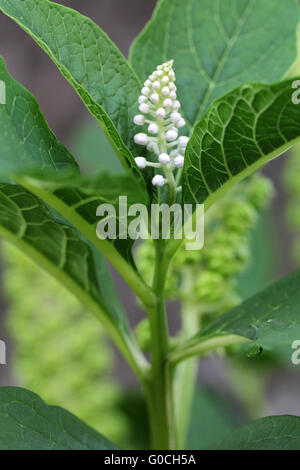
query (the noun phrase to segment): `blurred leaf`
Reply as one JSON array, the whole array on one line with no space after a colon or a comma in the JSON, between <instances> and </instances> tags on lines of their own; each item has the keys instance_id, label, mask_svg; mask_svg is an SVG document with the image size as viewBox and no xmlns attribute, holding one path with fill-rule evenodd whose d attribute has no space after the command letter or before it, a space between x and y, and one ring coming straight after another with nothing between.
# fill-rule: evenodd
<instances>
[{"instance_id":1,"label":"blurred leaf","mask_svg":"<svg viewBox=\"0 0 300 470\"><path fill-rule=\"evenodd\" d=\"M213 443L222 438L235 427L230 416L227 404L217 396L198 387L195 392L193 407L192 406L191 420L187 438L188 442L187 448L191 450L204 450L209 448Z\"/></svg>"},{"instance_id":2,"label":"blurred leaf","mask_svg":"<svg viewBox=\"0 0 300 470\"><path fill-rule=\"evenodd\" d=\"M273 218L270 213L265 211L259 220L251 236L251 261L249 267L237 278L237 291L240 297L244 300L254 295L267 286L273 279L277 271L278 264L277 245L276 240L274 240L275 228Z\"/></svg>"},{"instance_id":3,"label":"blurred leaf","mask_svg":"<svg viewBox=\"0 0 300 470\"><path fill-rule=\"evenodd\" d=\"M118 408L127 418L129 422L129 428L126 439L122 446L127 449L128 448L136 450L146 450L150 449L150 426L146 401L144 396L137 391L131 390L127 390L121 397L119 401Z\"/></svg>"},{"instance_id":4,"label":"blurred leaf","mask_svg":"<svg viewBox=\"0 0 300 470\"><path fill-rule=\"evenodd\" d=\"M52 170L58 173L64 170L79 172L77 164L71 155L67 150L56 138L49 128L36 100L32 94L13 79L7 72L3 58L0 56L0 79L6 84L6 105L0 105L0 122L1 132L0 141L1 145L0 152L0 181L6 180L12 171L28 168L39 168L43 170Z\"/></svg>"},{"instance_id":5,"label":"blurred leaf","mask_svg":"<svg viewBox=\"0 0 300 470\"><path fill-rule=\"evenodd\" d=\"M141 184L145 183L128 147L135 151L136 147L133 138L135 131L133 119L137 109L137 100L141 87L136 75L116 46L108 37L93 21L74 10L47 0L0 0L0 9L24 29L50 57L81 98L89 111L97 120L114 148L120 160L124 166L131 169Z\"/></svg>"},{"instance_id":6,"label":"blurred leaf","mask_svg":"<svg viewBox=\"0 0 300 470\"><path fill-rule=\"evenodd\" d=\"M76 126L69 139L70 143L70 148L76 160L79 164L81 169L84 173L93 175L105 170L111 173L116 173L120 174L124 170L101 128L97 124L94 120L87 120Z\"/></svg>"},{"instance_id":7,"label":"blurred leaf","mask_svg":"<svg viewBox=\"0 0 300 470\"><path fill-rule=\"evenodd\" d=\"M242 303L213 322L200 334L195 336L191 341L194 345L205 338L233 334L247 338L265 349L270 350L285 346L290 348L293 341L300 338L300 318L299 314L300 302L300 291L299 287L300 279L300 269L287 277L273 284L258 294Z\"/></svg>"},{"instance_id":8,"label":"blurred leaf","mask_svg":"<svg viewBox=\"0 0 300 470\"><path fill-rule=\"evenodd\" d=\"M66 410L62 408L50 406L46 405L37 395L27 390L16 387L2 387L0 390L0 450L113 450L117 449L113 444Z\"/></svg>"},{"instance_id":9,"label":"blurred leaf","mask_svg":"<svg viewBox=\"0 0 300 470\"><path fill-rule=\"evenodd\" d=\"M296 34L299 17L299 5L297 0L288 0L284 2L274 2L274 0L201 0L201 2L193 0L161 0L158 4L153 17L133 44L131 49L130 60L142 80L152 73L156 66L170 59L174 59L176 72L179 99L182 103L183 111L191 127L198 121L212 102L240 84L251 81L273 82L282 78L297 58Z\"/></svg>"},{"instance_id":10,"label":"blurred leaf","mask_svg":"<svg viewBox=\"0 0 300 470\"><path fill-rule=\"evenodd\" d=\"M238 429L237 429L216 445L215 450L300 450L300 418L294 416L282 415L263 418L248 424Z\"/></svg>"},{"instance_id":11,"label":"blurred leaf","mask_svg":"<svg viewBox=\"0 0 300 470\"><path fill-rule=\"evenodd\" d=\"M207 209L233 186L269 161L281 154L300 138L300 106L296 106L292 101L293 91L292 87L293 79L273 85L244 84L213 103L205 115L195 128L185 154L185 163L183 173L183 203L204 203Z\"/></svg>"}]
</instances>

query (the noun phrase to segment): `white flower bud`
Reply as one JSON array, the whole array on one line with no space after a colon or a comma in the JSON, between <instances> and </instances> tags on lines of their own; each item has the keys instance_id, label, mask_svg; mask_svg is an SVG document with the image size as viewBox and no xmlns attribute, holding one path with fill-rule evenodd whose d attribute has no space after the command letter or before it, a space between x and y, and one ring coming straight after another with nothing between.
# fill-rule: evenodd
<instances>
[{"instance_id":1,"label":"white flower bud","mask_svg":"<svg viewBox=\"0 0 300 470\"><path fill-rule=\"evenodd\" d=\"M177 88L176 87L174 83L172 82L168 85L170 90L172 91L176 91Z\"/></svg>"},{"instance_id":2,"label":"white flower bud","mask_svg":"<svg viewBox=\"0 0 300 470\"><path fill-rule=\"evenodd\" d=\"M175 79L175 75L174 71L171 70L168 75L169 75L170 80L174 81Z\"/></svg>"},{"instance_id":3,"label":"white flower bud","mask_svg":"<svg viewBox=\"0 0 300 470\"><path fill-rule=\"evenodd\" d=\"M143 113L145 114L148 113L150 108L148 104L144 103L143 103L139 106L139 110Z\"/></svg>"},{"instance_id":4,"label":"white flower bud","mask_svg":"<svg viewBox=\"0 0 300 470\"><path fill-rule=\"evenodd\" d=\"M163 66L164 65L159 65L158 67L157 65L157 70L162 70Z\"/></svg>"},{"instance_id":5,"label":"white flower bud","mask_svg":"<svg viewBox=\"0 0 300 470\"><path fill-rule=\"evenodd\" d=\"M154 73L149 76L149 80L152 82L155 81L156 77L155 77Z\"/></svg>"},{"instance_id":6,"label":"white flower bud","mask_svg":"<svg viewBox=\"0 0 300 470\"><path fill-rule=\"evenodd\" d=\"M154 149L154 144L153 142L149 142L146 147L148 151L152 152Z\"/></svg>"},{"instance_id":7,"label":"white flower bud","mask_svg":"<svg viewBox=\"0 0 300 470\"><path fill-rule=\"evenodd\" d=\"M161 175L155 175L152 180L152 184L155 186L162 187L164 185L165 181L164 177Z\"/></svg>"},{"instance_id":8,"label":"white flower bud","mask_svg":"<svg viewBox=\"0 0 300 470\"><path fill-rule=\"evenodd\" d=\"M140 169L144 169L147 165L147 162L145 158L143 157L137 157L136 156L135 161L137 165Z\"/></svg>"},{"instance_id":9,"label":"white flower bud","mask_svg":"<svg viewBox=\"0 0 300 470\"><path fill-rule=\"evenodd\" d=\"M183 168L184 164L184 157L180 155L178 155L174 160L174 165L178 168Z\"/></svg>"},{"instance_id":10,"label":"white flower bud","mask_svg":"<svg viewBox=\"0 0 300 470\"><path fill-rule=\"evenodd\" d=\"M161 164L165 165L169 163L170 161L170 157L167 153L163 153L159 155L158 159Z\"/></svg>"},{"instance_id":11,"label":"white flower bud","mask_svg":"<svg viewBox=\"0 0 300 470\"><path fill-rule=\"evenodd\" d=\"M157 117L161 118L165 118L166 116L166 112L163 108L159 108L156 112Z\"/></svg>"},{"instance_id":12,"label":"white flower bud","mask_svg":"<svg viewBox=\"0 0 300 470\"><path fill-rule=\"evenodd\" d=\"M145 103L147 101L147 97L145 96L140 96L138 100L139 104Z\"/></svg>"},{"instance_id":13,"label":"white flower bud","mask_svg":"<svg viewBox=\"0 0 300 470\"><path fill-rule=\"evenodd\" d=\"M181 105L179 101L178 102L177 100L173 102L173 109L176 110L180 109Z\"/></svg>"},{"instance_id":14,"label":"white flower bud","mask_svg":"<svg viewBox=\"0 0 300 470\"><path fill-rule=\"evenodd\" d=\"M161 91L161 92L164 96L168 96L170 95L170 91L168 87L163 87Z\"/></svg>"},{"instance_id":15,"label":"white flower bud","mask_svg":"<svg viewBox=\"0 0 300 470\"><path fill-rule=\"evenodd\" d=\"M177 112L173 112L170 117L171 117L172 122L176 123L177 122L181 119L181 114Z\"/></svg>"},{"instance_id":16,"label":"white flower bud","mask_svg":"<svg viewBox=\"0 0 300 470\"><path fill-rule=\"evenodd\" d=\"M148 128L148 132L151 134L157 134L158 132L158 125L155 123L151 123Z\"/></svg>"},{"instance_id":17,"label":"white flower bud","mask_svg":"<svg viewBox=\"0 0 300 470\"><path fill-rule=\"evenodd\" d=\"M161 81L162 81L163 84L166 85L168 84L170 80L168 76L164 76Z\"/></svg>"},{"instance_id":18,"label":"white flower bud","mask_svg":"<svg viewBox=\"0 0 300 470\"><path fill-rule=\"evenodd\" d=\"M176 131L172 129L168 131L167 130L166 137L167 141L170 142L175 141L177 139L178 135L177 129Z\"/></svg>"},{"instance_id":19,"label":"white flower bud","mask_svg":"<svg viewBox=\"0 0 300 470\"><path fill-rule=\"evenodd\" d=\"M153 142L149 142L146 147L149 152L153 152L157 154L159 153L158 145L157 144Z\"/></svg>"},{"instance_id":20,"label":"white flower bud","mask_svg":"<svg viewBox=\"0 0 300 470\"><path fill-rule=\"evenodd\" d=\"M158 70L156 73L157 78L158 77L162 77L163 75L163 71L162 70Z\"/></svg>"},{"instance_id":21,"label":"white flower bud","mask_svg":"<svg viewBox=\"0 0 300 470\"><path fill-rule=\"evenodd\" d=\"M144 125L145 123L145 117L142 115L136 115L133 120L134 124L135 124L139 126Z\"/></svg>"},{"instance_id":22,"label":"white flower bud","mask_svg":"<svg viewBox=\"0 0 300 470\"><path fill-rule=\"evenodd\" d=\"M141 145L146 145L148 141L148 136L144 133L139 133L135 135L134 138L135 143Z\"/></svg>"},{"instance_id":23,"label":"white flower bud","mask_svg":"<svg viewBox=\"0 0 300 470\"><path fill-rule=\"evenodd\" d=\"M148 79L147 79L144 84L145 87L150 87L151 85L151 81Z\"/></svg>"},{"instance_id":24,"label":"white flower bud","mask_svg":"<svg viewBox=\"0 0 300 470\"><path fill-rule=\"evenodd\" d=\"M171 91L170 94L170 98L174 100L176 100L177 96L176 92L175 91Z\"/></svg>"},{"instance_id":25,"label":"white flower bud","mask_svg":"<svg viewBox=\"0 0 300 470\"><path fill-rule=\"evenodd\" d=\"M156 81L153 82L152 86L154 90L159 90L161 86L160 82L156 80Z\"/></svg>"},{"instance_id":26,"label":"white flower bud","mask_svg":"<svg viewBox=\"0 0 300 470\"><path fill-rule=\"evenodd\" d=\"M172 108L173 104L173 103L171 99L168 98L164 100L163 105L167 108Z\"/></svg>"},{"instance_id":27,"label":"white flower bud","mask_svg":"<svg viewBox=\"0 0 300 470\"><path fill-rule=\"evenodd\" d=\"M187 145L190 139L189 138L185 136L181 136L180 138L179 136L179 143L180 147L185 148L186 148Z\"/></svg>"},{"instance_id":28,"label":"white flower bud","mask_svg":"<svg viewBox=\"0 0 300 470\"><path fill-rule=\"evenodd\" d=\"M150 98L153 103L157 104L159 101L159 95L157 93L153 93L155 94L152 94Z\"/></svg>"},{"instance_id":29,"label":"white flower bud","mask_svg":"<svg viewBox=\"0 0 300 470\"><path fill-rule=\"evenodd\" d=\"M177 122L176 123L176 127L179 128L185 127L186 123L184 119L182 118Z\"/></svg>"},{"instance_id":30,"label":"white flower bud","mask_svg":"<svg viewBox=\"0 0 300 470\"><path fill-rule=\"evenodd\" d=\"M147 96L148 96L150 92L150 88L148 87L143 87L141 91L142 95Z\"/></svg>"}]
</instances>

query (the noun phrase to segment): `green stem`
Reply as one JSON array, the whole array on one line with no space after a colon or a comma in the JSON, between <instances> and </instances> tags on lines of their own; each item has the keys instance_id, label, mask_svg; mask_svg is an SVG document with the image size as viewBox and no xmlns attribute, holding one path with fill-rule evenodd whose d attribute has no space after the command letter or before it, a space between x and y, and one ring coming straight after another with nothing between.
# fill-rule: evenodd
<instances>
[{"instance_id":1,"label":"green stem","mask_svg":"<svg viewBox=\"0 0 300 470\"><path fill-rule=\"evenodd\" d=\"M156 256L153 285L153 289L158 299L155 307L148 310L150 320L152 341L151 352L152 368L152 372L147 393L146 394L148 403L151 422L152 444L154 449L166 450L176 448L176 443L174 419L173 406L173 391L172 376L168 367L166 359L169 351L169 338L164 296L165 284L169 264L169 260L164 257L164 242L158 241L156 245Z\"/></svg>"},{"instance_id":2,"label":"green stem","mask_svg":"<svg viewBox=\"0 0 300 470\"><path fill-rule=\"evenodd\" d=\"M164 170L165 172L166 177L168 181L168 185L169 189L168 194L168 204L170 207L175 203L176 199L176 184L173 173L171 169L166 167Z\"/></svg>"},{"instance_id":3,"label":"green stem","mask_svg":"<svg viewBox=\"0 0 300 470\"><path fill-rule=\"evenodd\" d=\"M177 348L170 353L168 360L173 367L177 364L191 357L200 355L218 348L246 343L252 341L247 338L243 337L233 334L224 334L224 335L205 337L197 339L193 338Z\"/></svg>"},{"instance_id":4,"label":"green stem","mask_svg":"<svg viewBox=\"0 0 300 470\"><path fill-rule=\"evenodd\" d=\"M176 423L179 449L184 449L186 445L186 440L190 419L196 379L197 367L198 359L193 358L188 360L183 364L179 364L175 373L175 394L176 404L175 408L176 412ZM182 302L182 339L187 339L192 336L194 332L198 330L199 326L198 318L199 308L192 304Z\"/></svg>"}]
</instances>

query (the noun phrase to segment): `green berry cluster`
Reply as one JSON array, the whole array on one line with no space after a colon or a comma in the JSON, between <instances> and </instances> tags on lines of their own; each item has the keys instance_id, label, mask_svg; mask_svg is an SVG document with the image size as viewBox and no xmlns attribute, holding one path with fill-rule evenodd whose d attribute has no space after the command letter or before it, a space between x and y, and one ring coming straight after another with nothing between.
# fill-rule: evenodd
<instances>
[{"instance_id":1,"label":"green berry cluster","mask_svg":"<svg viewBox=\"0 0 300 470\"><path fill-rule=\"evenodd\" d=\"M125 415L117 408L121 392L110 374L113 367L113 353L103 331L88 312L84 311L77 301L54 279L39 268L28 258L6 242L2 250L5 266L4 287L9 306L8 327L15 346L15 352L13 362L15 376L21 385L39 394L47 403L63 406L115 442L121 440L126 436L128 424Z\"/></svg>"},{"instance_id":2,"label":"green berry cluster","mask_svg":"<svg viewBox=\"0 0 300 470\"><path fill-rule=\"evenodd\" d=\"M233 307L239 300L236 293L236 286L235 281L238 275L245 270L250 260L250 246L251 234L257 222L259 214L267 205L273 192L272 184L267 178L258 175L240 184L219 203L207 212L205 219L205 237L204 248L200 251L186 251L184 245L175 256L166 288L166 294L169 299L179 300L185 303L199 305L199 314L208 315L218 315ZM154 263L153 244L150 240L140 244L136 251L136 258L138 266L148 283L151 279Z\"/></svg>"}]
</instances>

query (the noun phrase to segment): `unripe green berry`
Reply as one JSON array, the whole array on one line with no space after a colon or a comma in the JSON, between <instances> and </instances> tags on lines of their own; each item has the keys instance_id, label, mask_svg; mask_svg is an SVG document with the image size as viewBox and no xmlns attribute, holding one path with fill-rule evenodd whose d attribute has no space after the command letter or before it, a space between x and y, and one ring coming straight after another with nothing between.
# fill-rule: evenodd
<instances>
[{"instance_id":1,"label":"unripe green berry","mask_svg":"<svg viewBox=\"0 0 300 470\"><path fill-rule=\"evenodd\" d=\"M224 218L224 222L226 226L230 229L239 233L244 233L253 227L257 219L257 213L255 209L248 203L244 201L240 200L241 201L236 201L232 203L231 207L227 210Z\"/></svg>"},{"instance_id":2,"label":"unripe green berry","mask_svg":"<svg viewBox=\"0 0 300 470\"><path fill-rule=\"evenodd\" d=\"M225 283L221 275L214 272L208 271L203 273L202 273L198 279L195 284L194 291L196 296L199 301L206 303L212 303L219 302L223 297L226 294Z\"/></svg>"},{"instance_id":3,"label":"unripe green berry","mask_svg":"<svg viewBox=\"0 0 300 470\"><path fill-rule=\"evenodd\" d=\"M256 210L261 210L266 207L270 200L274 194L274 186L271 180L262 176L259 176L251 182L249 186L249 201L253 206Z\"/></svg>"}]
</instances>

